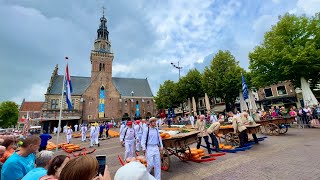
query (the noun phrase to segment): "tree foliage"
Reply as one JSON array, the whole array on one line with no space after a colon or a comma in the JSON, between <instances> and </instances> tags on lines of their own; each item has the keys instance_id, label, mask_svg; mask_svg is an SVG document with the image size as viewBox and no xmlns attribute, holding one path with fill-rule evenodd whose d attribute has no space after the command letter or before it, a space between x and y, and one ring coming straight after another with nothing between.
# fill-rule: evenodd
<instances>
[{"instance_id":1,"label":"tree foliage","mask_svg":"<svg viewBox=\"0 0 320 180\"><path fill-rule=\"evenodd\" d=\"M181 103L189 98L195 97L196 99L204 96L204 91L201 83L202 75L197 69L191 69L186 75L181 78L177 84L177 92L179 96L178 100Z\"/></svg>"},{"instance_id":2,"label":"tree foliage","mask_svg":"<svg viewBox=\"0 0 320 180\"><path fill-rule=\"evenodd\" d=\"M210 66L205 68L203 75L202 82L203 88L209 97L219 97L225 100L226 104L234 104L235 99L238 97L241 86L241 73L245 71L239 66L239 62L235 60L234 56L228 51L222 51L220 50L215 56L211 62Z\"/></svg>"},{"instance_id":3,"label":"tree foliage","mask_svg":"<svg viewBox=\"0 0 320 180\"><path fill-rule=\"evenodd\" d=\"M7 101L6 102L2 102L0 105L0 126L4 128L10 127L17 124L18 118L18 112L19 114L18 106L15 102Z\"/></svg>"},{"instance_id":4,"label":"tree foliage","mask_svg":"<svg viewBox=\"0 0 320 180\"><path fill-rule=\"evenodd\" d=\"M250 64L249 68L251 71L253 84L257 87L263 87L272 84L276 84L280 81L291 80L295 86L300 86L300 78L304 77L307 79L312 79L313 84L319 82L320 74L320 17L318 13L315 17L298 16L286 13L284 16L280 17L278 23L270 29L272 30L265 33L263 43L255 48L254 51L249 54Z\"/></svg>"},{"instance_id":5,"label":"tree foliage","mask_svg":"<svg viewBox=\"0 0 320 180\"><path fill-rule=\"evenodd\" d=\"M162 85L161 84L158 93L157 91L157 96L153 99L155 99L155 104L156 104L158 109L161 109L174 107L178 105L179 103L179 96L177 93L177 84L170 80L166 80Z\"/></svg>"}]
</instances>

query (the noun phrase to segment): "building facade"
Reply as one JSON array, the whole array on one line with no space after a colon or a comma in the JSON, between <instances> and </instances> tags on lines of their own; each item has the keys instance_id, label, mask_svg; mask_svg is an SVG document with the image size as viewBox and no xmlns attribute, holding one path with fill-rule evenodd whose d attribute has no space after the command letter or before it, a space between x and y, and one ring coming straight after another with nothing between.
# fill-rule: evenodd
<instances>
[{"instance_id":1,"label":"building facade","mask_svg":"<svg viewBox=\"0 0 320 180\"><path fill-rule=\"evenodd\" d=\"M88 122L105 121L114 119L115 120L119 120L124 117L141 117L143 118L155 115L155 107L152 92L147 79L112 77L112 64L114 59L114 55L111 50L111 43L109 39L109 33L107 27L107 20L104 15L100 19L100 24L97 32L97 36L90 54L91 70L91 76L89 77L71 76L71 79L73 92L71 92L73 109L69 111L64 97L62 101L63 110L62 113L62 127L66 124L71 125L78 124L83 121ZM53 127L57 127L58 123L61 98L62 83L64 82L63 75L58 75L58 66L56 66L52 74L45 96L45 101L42 109L43 113L43 122L44 129L49 129L52 131Z\"/></svg>"}]
</instances>

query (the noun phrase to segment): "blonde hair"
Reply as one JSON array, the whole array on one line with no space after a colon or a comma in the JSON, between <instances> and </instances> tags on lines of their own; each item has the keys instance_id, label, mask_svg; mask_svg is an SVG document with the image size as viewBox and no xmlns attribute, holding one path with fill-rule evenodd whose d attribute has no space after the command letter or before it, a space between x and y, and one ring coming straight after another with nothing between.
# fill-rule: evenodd
<instances>
[{"instance_id":1,"label":"blonde hair","mask_svg":"<svg viewBox=\"0 0 320 180\"><path fill-rule=\"evenodd\" d=\"M60 175L59 180L80 180L78 179L85 180L90 180L96 176L98 172L99 165L97 159L89 155L85 155L87 156L81 156L70 160L65 166L62 170Z\"/></svg>"}]
</instances>

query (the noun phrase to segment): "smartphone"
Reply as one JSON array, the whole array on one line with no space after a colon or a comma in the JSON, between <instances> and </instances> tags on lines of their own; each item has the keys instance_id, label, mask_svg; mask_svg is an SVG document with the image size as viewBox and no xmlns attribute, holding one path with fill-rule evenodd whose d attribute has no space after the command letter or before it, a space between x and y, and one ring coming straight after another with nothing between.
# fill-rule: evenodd
<instances>
[{"instance_id":1,"label":"smartphone","mask_svg":"<svg viewBox=\"0 0 320 180\"><path fill-rule=\"evenodd\" d=\"M99 166L98 173L104 175L104 173L106 162L106 155L96 155L96 158L98 162Z\"/></svg>"}]
</instances>

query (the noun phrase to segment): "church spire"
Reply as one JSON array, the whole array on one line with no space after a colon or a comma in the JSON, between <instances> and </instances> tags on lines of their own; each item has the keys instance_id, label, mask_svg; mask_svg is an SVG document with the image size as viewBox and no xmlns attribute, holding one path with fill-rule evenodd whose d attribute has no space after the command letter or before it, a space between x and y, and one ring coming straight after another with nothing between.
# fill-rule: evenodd
<instances>
[{"instance_id":1,"label":"church spire","mask_svg":"<svg viewBox=\"0 0 320 180\"><path fill-rule=\"evenodd\" d=\"M108 33L106 22L107 24L107 19L105 18L104 13L105 8L103 7L102 6L103 11L102 16L100 19L100 25L98 30L97 31L97 35L98 33L97 39L101 39L109 41L108 34L109 36L109 31Z\"/></svg>"},{"instance_id":2,"label":"church spire","mask_svg":"<svg viewBox=\"0 0 320 180\"><path fill-rule=\"evenodd\" d=\"M102 17L100 19L100 24L98 29L97 30L97 39L95 41L94 50L97 51L110 53L110 49L111 45L109 39L109 33L107 27L107 19L105 17L105 7L102 7L103 11L102 12Z\"/></svg>"}]
</instances>

